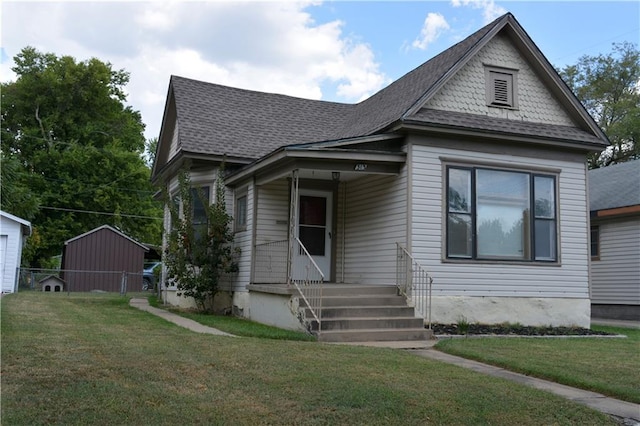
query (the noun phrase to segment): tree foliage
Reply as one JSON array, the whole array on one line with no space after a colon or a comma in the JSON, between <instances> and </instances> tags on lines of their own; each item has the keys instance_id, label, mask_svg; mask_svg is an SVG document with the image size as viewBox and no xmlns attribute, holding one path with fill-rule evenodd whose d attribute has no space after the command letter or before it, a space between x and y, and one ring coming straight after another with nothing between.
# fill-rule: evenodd
<instances>
[{"instance_id":1,"label":"tree foliage","mask_svg":"<svg viewBox=\"0 0 640 426\"><path fill-rule=\"evenodd\" d=\"M576 65L567 66L560 73L563 78L606 134L611 142L610 148L590 159L590 168L596 168L640 158L640 52L636 44L625 42L613 44L613 52L603 55L581 57Z\"/></svg>"},{"instance_id":2,"label":"tree foliage","mask_svg":"<svg viewBox=\"0 0 640 426\"><path fill-rule=\"evenodd\" d=\"M212 311L214 299L220 288L224 275L238 271L238 266L235 260L236 251L232 248L233 234L230 226L232 219L226 210L225 193L221 169L215 184L215 200L211 204L201 190L193 191L188 172L183 170L179 174L178 179L179 187L177 196L172 199L165 193L165 198L171 219L171 229L168 234L164 257L168 280L173 282L177 287L179 296L193 297L199 309L203 311ZM197 196L206 214L206 223L203 227L194 222L192 213L196 200Z\"/></svg>"},{"instance_id":3,"label":"tree foliage","mask_svg":"<svg viewBox=\"0 0 640 426\"><path fill-rule=\"evenodd\" d=\"M94 58L80 63L70 56L59 57L50 53L41 53L31 47L26 47L14 58L17 81L2 84L2 103L1 126L3 168L7 166L17 169L3 176L3 209L31 220L40 238L30 239L30 246L25 252L27 265L40 266L49 257L60 253L65 240L104 224L117 227L130 236L144 242L160 243L161 221L150 217L161 217L161 204L153 200L154 189L149 182L150 172L142 157L145 145L144 128L139 112L126 105L125 87L130 77L124 70L114 70L111 65ZM112 214L83 213L78 211L104 212ZM5 192L10 187L17 190ZM22 200L31 201L25 205Z\"/></svg>"}]
</instances>

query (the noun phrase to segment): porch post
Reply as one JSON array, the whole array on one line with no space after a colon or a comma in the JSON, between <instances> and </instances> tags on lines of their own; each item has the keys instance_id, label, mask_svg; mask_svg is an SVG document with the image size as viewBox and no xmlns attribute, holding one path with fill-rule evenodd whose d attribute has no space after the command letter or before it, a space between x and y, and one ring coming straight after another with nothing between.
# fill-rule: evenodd
<instances>
[{"instance_id":1,"label":"porch post","mask_svg":"<svg viewBox=\"0 0 640 426\"><path fill-rule=\"evenodd\" d=\"M298 170L296 169L292 171L291 188L291 193L289 217L288 247L287 264L287 284L292 284L292 278L294 250L294 241L297 221L298 207L298 189L299 187Z\"/></svg>"}]
</instances>

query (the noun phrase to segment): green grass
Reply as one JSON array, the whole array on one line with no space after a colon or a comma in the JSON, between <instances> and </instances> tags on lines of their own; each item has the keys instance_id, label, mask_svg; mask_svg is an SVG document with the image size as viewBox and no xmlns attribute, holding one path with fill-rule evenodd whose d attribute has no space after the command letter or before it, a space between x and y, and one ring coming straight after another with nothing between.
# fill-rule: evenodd
<instances>
[{"instance_id":1,"label":"green grass","mask_svg":"<svg viewBox=\"0 0 640 426\"><path fill-rule=\"evenodd\" d=\"M627 335L627 338L596 338L592 337L550 338L466 338L441 340L436 347L441 351L498 366L510 370L580 388L597 392L634 403L640 403L640 330L635 329L594 326L592 329Z\"/></svg>"},{"instance_id":2,"label":"green grass","mask_svg":"<svg viewBox=\"0 0 640 426\"><path fill-rule=\"evenodd\" d=\"M20 292L1 299L2 388L1 423L9 425L29 425L52 424L79 425L268 424L456 425L477 424L512 425L567 424L616 424L611 419L588 408L544 392L396 350L253 338L234 338L193 333L128 305L128 298L108 295L67 295Z\"/></svg>"},{"instance_id":3,"label":"green grass","mask_svg":"<svg viewBox=\"0 0 640 426\"><path fill-rule=\"evenodd\" d=\"M237 336L263 338L280 340L313 341L317 340L314 336L301 332L286 330L251 321L246 319L227 316L197 313L175 308L165 308L174 313L193 320L203 325L209 326ZM162 309L163 307L155 296L149 296L148 301L151 306Z\"/></svg>"}]
</instances>

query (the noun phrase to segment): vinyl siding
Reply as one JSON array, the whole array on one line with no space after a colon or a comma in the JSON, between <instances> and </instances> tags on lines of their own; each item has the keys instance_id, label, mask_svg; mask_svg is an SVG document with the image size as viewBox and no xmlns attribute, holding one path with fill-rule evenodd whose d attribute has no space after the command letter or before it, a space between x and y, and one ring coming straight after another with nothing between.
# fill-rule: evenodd
<instances>
[{"instance_id":1,"label":"vinyl siding","mask_svg":"<svg viewBox=\"0 0 640 426\"><path fill-rule=\"evenodd\" d=\"M283 240L287 240L289 212L289 190L287 180L282 179L258 187L258 204L257 208L258 212L256 234L256 244Z\"/></svg>"},{"instance_id":2,"label":"vinyl siding","mask_svg":"<svg viewBox=\"0 0 640 426\"><path fill-rule=\"evenodd\" d=\"M254 187L252 183L247 186L241 186L237 189L243 191L246 187L247 205L246 215L247 221L245 230L241 231L235 232L234 237L234 246L240 249L240 253L238 259L239 272L233 276L233 290L238 291L246 291L246 285L250 283L251 277L252 240L254 201ZM227 193L233 193L233 210L232 210L234 217L238 214L235 210L235 193L229 190Z\"/></svg>"},{"instance_id":3,"label":"vinyl siding","mask_svg":"<svg viewBox=\"0 0 640 426\"><path fill-rule=\"evenodd\" d=\"M507 37L498 35L492 40L455 75L424 107L441 110L469 113L534 122L570 126L574 125L562 107L544 85ZM513 69L517 70L517 89L518 109L491 107L487 106L485 89L486 85L484 65Z\"/></svg>"},{"instance_id":4,"label":"vinyl siding","mask_svg":"<svg viewBox=\"0 0 640 426\"><path fill-rule=\"evenodd\" d=\"M636 217L598 223L594 221L593 225L599 225L600 235L600 260L592 260L591 265L592 293L592 304L611 304L640 305L640 218Z\"/></svg>"},{"instance_id":5,"label":"vinyl siding","mask_svg":"<svg viewBox=\"0 0 640 426\"><path fill-rule=\"evenodd\" d=\"M367 176L340 184L339 192L338 215L337 270L336 278L340 281L342 274L342 259L344 258L344 281L348 283L391 284L395 282L396 242L404 243L406 234L407 202L407 184L406 171L399 176ZM344 228L344 240L343 242L341 233ZM344 193L346 189L346 205L344 201ZM344 242L344 256L341 251Z\"/></svg>"},{"instance_id":6,"label":"vinyl siding","mask_svg":"<svg viewBox=\"0 0 640 426\"><path fill-rule=\"evenodd\" d=\"M6 240L6 250L4 254L4 264L0 265L2 292L9 293L14 292L17 269L20 265L22 249L23 238L21 225L13 220L0 216L0 233Z\"/></svg>"},{"instance_id":7,"label":"vinyl siding","mask_svg":"<svg viewBox=\"0 0 640 426\"><path fill-rule=\"evenodd\" d=\"M542 166L561 170L558 177L559 193L559 222L561 227L559 242L560 265L524 263L520 264L465 262L453 263L444 261L445 214L443 207L443 165L439 157L453 158L472 165L476 162L503 163L505 168L519 166L536 168L542 165L539 159L431 147L422 145L413 145L411 158L413 191L411 217L412 235L411 250L418 261L429 270L434 279L434 296L502 296L588 298L588 239L585 182L586 167L584 163L555 160L545 160Z\"/></svg>"}]
</instances>

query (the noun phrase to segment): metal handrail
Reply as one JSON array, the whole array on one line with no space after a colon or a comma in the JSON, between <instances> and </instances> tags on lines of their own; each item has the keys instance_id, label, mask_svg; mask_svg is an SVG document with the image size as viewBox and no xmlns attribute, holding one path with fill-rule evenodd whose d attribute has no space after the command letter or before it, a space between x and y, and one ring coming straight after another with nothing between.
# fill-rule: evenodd
<instances>
[{"instance_id":1,"label":"metal handrail","mask_svg":"<svg viewBox=\"0 0 640 426\"><path fill-rule=\"evenodd\" d=\"M292 262L291 272L289 278L289 284L293 284L299 292L302 298L318 325L318 335L321 331L321 318L324 275L301 241L296 237L294 237L294 243L299 247L295 247L294 252L302 254L305 263L301 265L296 262ZM304 268L301 272L299 266Z\"/></svg>"},{"instance_id":2,"label":"metal handrail","mask_svg":"<svg viewBox=\"0 0 640 426\"><path fill-rule=\"evenodd\" d=\"M253 282L258 283L285 284L287 281L287 267L288 245L288 240L278 240L255 245L255 258L253 275Z\"/></svg>"},{"instance_id":3,"label":"metal handrail","mask_svg":"<svg viewBox=\"0 0 640 426\"><path fill-rule=\"evenodd\" d=\"M432 287L433 279L426 270L413 257L407 250L398 243L396 243L397 248L396 267L396 284L400 292L414 308L417 314L425 320L429 329L431 329L431 317Z\"/></svg>"}]
</instances>

